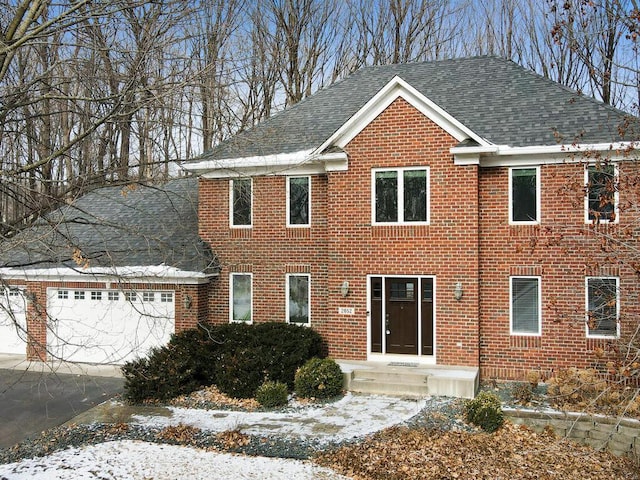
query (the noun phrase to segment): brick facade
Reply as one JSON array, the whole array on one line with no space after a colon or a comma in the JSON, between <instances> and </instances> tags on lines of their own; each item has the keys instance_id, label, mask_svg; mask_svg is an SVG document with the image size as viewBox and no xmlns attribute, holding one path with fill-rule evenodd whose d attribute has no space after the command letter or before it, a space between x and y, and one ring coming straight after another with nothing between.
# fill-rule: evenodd
<instances>
[{"instance_id":1,"label":"brick facade","mask_svg":"<svg viewBox=\"0 0 640 480\"><path fill-rule=\"evenodd\" d=\"M219 279L212 287L209 302L209 320L219 323L229 322L229 275L233 272L253 273L253 322L285 321L285 275L294 272L310 273L312 289L311 324L327 339L330 355L335 358L361 360L368 359L368 276L433 276L435 280L435 361L442 365L479 366L484 378L519 379L529 370L549 371L568 366L590 367L595 349L607 349L607 340L586 338L585 329L585 276L619 276L624 294L620 309L634 313L638 308L636 278L622 266L599 268L600 244L590 227L585 225L583 196L568 185L584 185L584 167L581 163L541 165L541 225L508 225L509 168L455 165L450 150L458 141L400 97L343 147L348 156L348 169L312 176L311 228L286 228L286 176L279 174L253 177L253 226L249 229L229 228L229 179L200 179L200 234L218 256L222 266ZM430 221L428 225L372 226L372 169L412 167L429 166L430 190ZM510 279L511 275L541 276L542 294L542 333L538 336L520 336L510 334ZM456 283L462 282L464 295L457 301L452 293ZM339 291L344 281L349 283L349 294L344 298ZM353 315L338 311L346 307Z\"/></svg>"}]
</instances>

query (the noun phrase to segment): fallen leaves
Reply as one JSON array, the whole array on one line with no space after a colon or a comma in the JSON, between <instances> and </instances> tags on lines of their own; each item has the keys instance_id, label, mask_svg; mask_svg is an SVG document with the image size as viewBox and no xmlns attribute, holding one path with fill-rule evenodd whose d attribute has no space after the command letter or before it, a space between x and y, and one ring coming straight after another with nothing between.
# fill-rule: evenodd
<instances>
[{"instance_id":1,"label":"fallen leaves","mask_svg":"<svg viewBox=\"0 0 640 480\"><path fill-rule=\"evenodd\" d=\"M576 444L566 439L556 438L550 431L538 434L523 426L518 426L508 422L494 434L418 429L395 427L379 432L361 443L321 454L315 459L318 463L359 480L439 479L448 478L481 479L552 479L608 480L616 478L640 479L639 469L631 460Z\"/></svg>"}]
</instances>

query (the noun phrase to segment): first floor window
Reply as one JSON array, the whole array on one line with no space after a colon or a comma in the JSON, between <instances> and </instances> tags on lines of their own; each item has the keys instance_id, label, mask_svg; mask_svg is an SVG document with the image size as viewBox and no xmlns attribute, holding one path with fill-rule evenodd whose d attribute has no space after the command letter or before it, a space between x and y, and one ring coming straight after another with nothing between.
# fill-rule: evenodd
<instances>
[{"instance_id":1,"label":"first floor window","mask_svg":"<svg viewBox=\"0 0 640 480\"><path fill-rule=\"evenodd\" d=\"M428 213L429 189L428 168L407 168L405 169L379 170L373 170L373 223L425 223L429 222Z\"/></svg>"},{"instance_id":2,"label":"first floor window","mask_svg":"<svg viewBox=\"0 0 640 480\"><path fill-rule=\"evenodd\" d=\"M289 274L287 277L287 319L289 323L305 325L310 325L310 275L306 274Z\"/></svg>"},{"instance_id":3,"label":"first floor window","mask_svg":"<svg viewBox=\"0 0 640 480\"><path fill-rule=\"evenodd\" d=\"M541 310L540 277L511 277L510 293L511 303L510 313L511 321L511 333L515 335L541 335L541 317L540 312Z\"/></svg>"},{"instance_id":4,"label":"first floor window","mask_svg":"<svg viewBox=\"0 0 640 480\"><path fill-rule=\"evenodd\" d=\"M586 219L587 223L612 222L616 221L617 191L616 170L614 164L600 164L588 166L586 173Z\"/></svg>"},{"instance_id":5,"label":"first floor window","mask_svg":"<svg viewBox=\"0 0 640 480\"><path fill-rule=\"evenodd\" d=\"M230 280L230 320L234 322L252 322L252 275L247 273L232 273Z\"/></svg>"},{"instance_id":6,"label":"first floor window","mask_svg":"<svg viewBox=\"0 0 640 480\"><path fill-rule=\"evenodd\" d=\"M83 291L74 291L74 299L77 300L84 300L85 298L85 292Z\"/></svg>"},{"instance_id":7,"label":"first floor window","mask_svg":"<svg viewBox=\"0 0 640 480\"><path fill-rule=\"evenodd\" d=\"M250 227L252 224L252 178L231 179L230 205L231 204L230 212L231 220L231 225L235 227Z\"/></svg>"},{"instance_id":8,"label":"first floor window","mask_svg":"<svg viewBox=\"0 0 640 480\"><path fill-rule=\"evenodd\" d=\"M146 302L151 302L155 301L155 296L154 292L145 292L147 291L143 292L143 301Z\"/></svg>"},{"instance_id":9,"label":"first floor window","mask_svg":"<svg viewBox=\"0 0 640 480\"><path fill-rule=\"evenodd\" d=\"M108 294L108 300L111 301L118 301L119 299L119 292L117 291L109 291Z\"/></svg>"},{"instance_id":10,"label":"first floor window","mask_svg":"<svg viewBox=\"0 0 640 480\"><path fill-rule=\"evenodd\" d=\"M67 299L69 298L69 294L68 290L58 290L57 294L57 298L60 299Z\"/></svg>"},{"instance_id":11,"label":"first floor window","mask_svg":"<svg viewBox=\"0 0 640 480\"><path fill-rule=\"evenodd\" d=\"M510 219L511 223L519 224L536 223L539 221L539 191L538 168L534 167L530 168L512 168L510 171L510 207L511 215Z\"/></svg>"},{"instance_id":12,"label":"first floor window","mask_svg":"<svg viewBox=\"0 0 640 480\"><path fill-rule=\"evenodd\" d=\"M599 337L612 337L618 335L618 319L619 287L618 278L614 277L592 277L586 279L587 303L587 335Z\"/></svg>"},{"instance_id":13,"label":"first floor window","mask_svg":"<svg viewBox=\"0 0 640 480\"><path fill-rule=\"evenodd\" d=\"M101 300L102 298L102 292L100 291L91 291L91 300L96 301Z\"/></svg>"}]
</instances>

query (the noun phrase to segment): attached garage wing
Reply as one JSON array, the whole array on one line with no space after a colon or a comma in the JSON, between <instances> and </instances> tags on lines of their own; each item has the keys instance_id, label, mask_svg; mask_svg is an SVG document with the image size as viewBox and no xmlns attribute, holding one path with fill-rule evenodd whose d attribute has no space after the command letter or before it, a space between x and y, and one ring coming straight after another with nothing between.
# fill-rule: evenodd
<instances>
[{"instance_id":1,"label":"attached garage wing","mask_svg":"<svg viewBox=\"0 0 640 480\"><path fill-rule=\"evenodd\" d=\"M10 288L0 288L0 353L9 354L26 354L27 335L26 326L26 311L25 292L23 288Z\"/></svg>"},{"instance_id":2,"label":"attached garage wing","mask_svg":"<svg viewBox=\"0 0 640 480\"><path fill-rule=\"evenodd\" d=\"M77 289L47 289L47 310L48 318L47 341L48 349L52 358L81 363L121 364L145 355L151 348L165 345L175 331L175 295L173 291L152 291Z\"/></svg>"}]
</instances>

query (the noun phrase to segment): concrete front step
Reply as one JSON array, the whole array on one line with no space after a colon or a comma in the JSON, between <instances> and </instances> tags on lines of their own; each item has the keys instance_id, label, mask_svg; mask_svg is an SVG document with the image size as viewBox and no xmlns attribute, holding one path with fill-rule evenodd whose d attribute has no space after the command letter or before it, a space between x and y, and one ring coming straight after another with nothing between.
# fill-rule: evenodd
<instances>
[{"instance_id":1,"label":"concrete front step","mask_svg":"<svg viewBox=\"0 0 640 480\"><path fill-rule=\"evenodd\" d=\"M465 398L474 398L478 389L479 381L478 368L469 367L433 366L405 366L379 362L370 362L338 361L344 373L345 387L349 391L364 393L394 395L416 398L430 395L451 396Z\"/></svg>"}]
</instances>

